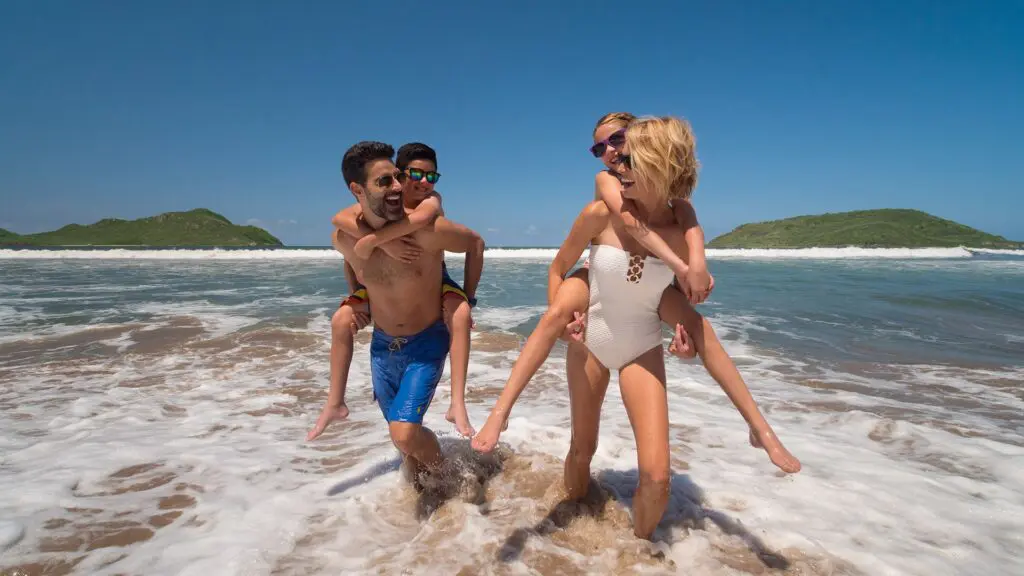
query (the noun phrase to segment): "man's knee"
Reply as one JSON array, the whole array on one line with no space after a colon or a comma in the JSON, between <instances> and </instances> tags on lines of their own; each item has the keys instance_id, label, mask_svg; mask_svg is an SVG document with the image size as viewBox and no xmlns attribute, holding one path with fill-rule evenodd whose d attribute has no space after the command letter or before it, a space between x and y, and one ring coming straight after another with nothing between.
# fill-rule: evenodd
<instances>
[{"instance_id":1,"label":"man's knee","mask_svg":"<svg viewBox=\"0 0 1024 576\"><path fill-rule=\"evenodd\" d=\"M389 425L389 432L392 440L395 445L402 453L407 454L412 451L422 429L421 425L407 422L391 422Z\"/></svg>"}]
</instances>

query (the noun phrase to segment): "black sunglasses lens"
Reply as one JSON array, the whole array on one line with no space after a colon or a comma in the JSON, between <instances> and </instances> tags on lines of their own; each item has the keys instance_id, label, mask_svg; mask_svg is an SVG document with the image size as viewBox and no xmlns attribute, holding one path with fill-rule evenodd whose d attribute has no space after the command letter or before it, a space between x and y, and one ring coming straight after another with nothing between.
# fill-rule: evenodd
<instances>
[{"instance_id":1,"label":"black sunglasses lens","mask_svg":"<svg viewBox=\"0 0 1024 576\"><path fill-rule=\"evenodd\" d=\"M592 146L590 150L592 154L595 158L600 158L604 153L606 149L606 145L603 141Z\"/></svg>"},{"instance_id":2,"label":"black sunglasses lens","mask_svg":"<svg viewBox=\"0 0 1024 576\"><path fill-rule=\"evenodd\" d=\"M427 172L426 175L426 179L428 183L432 184L436 183L439 179L440 175L438 172Z\"/></svg>"},{"instance_id":3,"label":"black sunglasses lens","mask_svg":"<svg viewBox=\"0 0 1024 576\"><path fill-rule=\"evenodd\" d=\"M620 131L609 136L608 141L613 147L617 148L621 148L625 141L625 136L624 132Z\"/></svg>"}]
</instances>

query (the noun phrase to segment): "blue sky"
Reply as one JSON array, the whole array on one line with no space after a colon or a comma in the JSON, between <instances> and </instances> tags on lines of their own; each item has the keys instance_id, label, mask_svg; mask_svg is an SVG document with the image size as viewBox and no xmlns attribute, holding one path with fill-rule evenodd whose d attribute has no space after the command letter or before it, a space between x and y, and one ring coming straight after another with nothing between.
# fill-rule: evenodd
<instances>
[{"instance_id":1,"label":"blue sky","mask_svg":"<svg viewBox=\"0 0 1024 576\"><path fill-rule=\"evenodd\" d=\"M0 3L0 226L24 234L107 217L133 218L206 206L239 223L258 221L290 245L325 245L333 212L353 201L339 174L340 155L357 140L423 141L437 148L447 215L482 232L490 245L558 245L591 193L598 164L587 152L594 122L606 111L684 115L695 126L703 169L694 202L709 239L745 222L822 212L885 207L915 208L1024 241L1024 105L1024 4L1019 2L883 1L783 2L477 2L350 2L34 1Z\"/></svg>"}]
</instances>

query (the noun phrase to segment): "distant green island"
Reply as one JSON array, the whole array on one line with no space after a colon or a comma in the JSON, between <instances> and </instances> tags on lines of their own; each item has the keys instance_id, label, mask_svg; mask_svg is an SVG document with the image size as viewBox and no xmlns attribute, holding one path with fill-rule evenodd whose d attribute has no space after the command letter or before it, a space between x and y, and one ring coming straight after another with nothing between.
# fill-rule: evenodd
<instances>
[{"instance_id":1,"label":"distant green island","mask_svg":"<svg viewBox=\"0 0 1024 576\"><path fill-rule=\"evenodd\" d=\"M207 247L238 247L283 246L281 241L262 228L236 225L220 214L204 208L182 212L169 212L150 217L133 220L105 219L89 225L70 224L54 231L22 235L0 229L0 245L35 247L82 246Z\"/></svg>"},{"instance_id":2,"label":"distant green island","mask_svg":"<svg viewBox=\"0 0 1024 576\"><path fill-rule=\"evenodd\" d=\"M916 210L906 209L878 209L796 217L764 222L744 224L730 232L715 238L706 246L719 249L840 247L893 248L966 247L1001 249L1024 249L1024 243L1016 242Z\"/></svg>"},{"instance_id":3,"label":"distant green island","mask_svg":"<svg viewBox=\"0 0 1024 576\"><path fill-rule=\"evenodd\" d=\"M1024 243L1016 242L916 210L904 209L880 209L804 216L771 221L745 224L710 241L706 247L719 249L840 247L891 248L966 247L971 248L1024 249ZM54 231L22 235L0 228L0 246L17 247L129 246L134 247L284 247L281 241L260 227L234 224L222 215L204 208L181 212L169 212L137 220L105 219L89 225L70 224Z\"/></svg>"}]
</instances>

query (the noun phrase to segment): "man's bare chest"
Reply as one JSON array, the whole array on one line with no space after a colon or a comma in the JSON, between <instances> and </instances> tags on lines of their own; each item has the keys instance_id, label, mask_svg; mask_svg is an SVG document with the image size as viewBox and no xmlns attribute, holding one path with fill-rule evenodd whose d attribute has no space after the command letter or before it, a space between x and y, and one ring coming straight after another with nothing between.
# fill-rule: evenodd
<instances>
[{"instance_id":1,"label":"man's bare chest","mask_svg":"<svg viewBox=\"0 0 1024 576\"><path fill-rule=\"evenodd\" d=\"M377 285L393 285L397 282L410 282L422 277L424 273L420 262L404 263L388 256L379 250L375 250L361 265L361 281L368 286Z\"/></svg>"}]
</instances>

